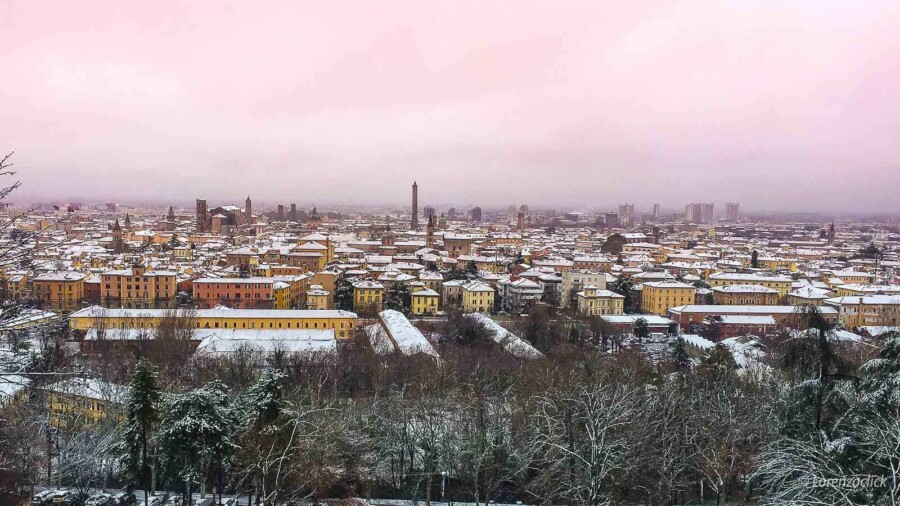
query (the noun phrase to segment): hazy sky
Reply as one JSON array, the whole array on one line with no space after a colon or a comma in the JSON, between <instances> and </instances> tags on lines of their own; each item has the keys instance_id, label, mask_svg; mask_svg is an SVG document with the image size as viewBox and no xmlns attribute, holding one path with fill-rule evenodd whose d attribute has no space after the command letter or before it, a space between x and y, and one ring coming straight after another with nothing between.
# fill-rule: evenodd
<instances>
[{"instance_id":1,"label":"hazy sky","mask_svg":"<svg viewBox=\"0 0 900 506\"><path fill-rule=\"evenodd\" d=\"M610 206L627 199L646 209L654 200L672 208L690 201L740 201L745 209L899 211L900 170L900 1L754 0L682 1L352 1L159 2L3 0L0 4L0 150L12 150L24 184L19 199L153 200L185 202L202 195L216 206L251 195L259 201L294 201L301 205L356 202L406 203L413 178L420 183L420 206L432 203Z\"/></svg>"}]
</instances>

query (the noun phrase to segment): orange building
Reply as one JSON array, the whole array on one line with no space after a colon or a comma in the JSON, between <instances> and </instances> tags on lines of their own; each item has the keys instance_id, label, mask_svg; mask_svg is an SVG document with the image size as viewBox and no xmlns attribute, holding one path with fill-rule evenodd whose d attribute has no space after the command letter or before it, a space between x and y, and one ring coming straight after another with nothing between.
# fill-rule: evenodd
<instances>
[{"instance_id":1,"label":"orange building","mask_svg":"<svg viewBox=\"0 0 900 506\"><path fill-rule=\"evenodd\" d=\"M84 281L87 275L77 272L67 271L69 272L50 272L38 275L33 280L33 287L34 299L40 308L65 311L69 311L80 308L84 297Z\"/></svg>"},{"instance_id":2,"label":"orange building","mask_svg":"<svg viewBox=\"0 0 900 506\"><path fill-rule=\"evenodd\" d=\"M275 305L274 285L277 281L272 278L250 277L252 278L198 278L193 281L193 297L195 306L201 309L210 308L220 305L236 309L272 309Z\"/></svg>"}]
</instances>

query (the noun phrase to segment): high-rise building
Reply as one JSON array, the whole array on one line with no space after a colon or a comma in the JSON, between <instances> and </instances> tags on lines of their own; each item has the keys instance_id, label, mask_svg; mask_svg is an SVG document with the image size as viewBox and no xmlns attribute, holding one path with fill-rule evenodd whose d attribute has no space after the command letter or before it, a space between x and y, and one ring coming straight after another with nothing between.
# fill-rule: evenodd
<instances>
[{"instance_id":1,"label":"high-rise building","mask_svg":"<svg viewBox=\"0 0 900 506\"><path fill-rule=\"evenodd\" d=\"M713 203L692 203L685 206L685 221L695 223L714 223L715 219Z\"/></svg>"},{"instance_id":2,"label":"high-rise building","mask_svg":"<svg viewBox=\"0 0 900 506\"><path fill-rule=\"evenodd\" d=\"M619 215L615 213L606 213L604 222L605 222L606 227L611 228L618 228L620 225Z\"/></svg>"},{"instance_id":3,"label":"high-rise building","mask_svg":"<svg viewBox=\"0 0 900 506\"><path fill-rule=\"evenodd\" d=\"M423 209L423 218L429 218L435 216L435 211L434 207L429 205L430 206L425 206Z\"/></svg>"},{"instance_id":4,"label":"high-rise building","mask_svg":"<svg viewBox=\"0 0 900 506\"><path fill-rule=\"evenodd\" d=\"M418 186L415 180L412 186L412 211L411 226L411 230L415 231L418 230Z\"/></svg>"},{"instance_id":5,"label":"high-rise building","mask_svg":"<svg viewBox=\"0 0 900 506\"><path fill-rule=\"evenodd\" d=\"M295 202L290 205L289 217L289 221L296 222L297 220L297 208Z\"/></svg>"},{"instance_id":6,"label":"high-rise building","mask_svg":"<svg viewBox=\"0 0 900 506\"><path fill-rule=\"evenodd\" d=\"M197 232L202 233L208 232L208 214L207 203L205 199L196 199L196 226Z\"/></svg>"},{"instance_id":7,"label":"high-rise building","mask_svg":"<svg viewBox=\"0 0 900 506\"><path fill-rule=\"evenodd\" d=\"M703 207L702 203L691 203L691 220L695 223L701 223L703 220Z\"/></svg>"},{"instance_id":8,"label":"high-rise building","mask_svg":"<svg viewBox=\"0 0 900 506\"><path fill-rule=\"evenodd\" d=\"M472 221L478 222L482 221L482 209L479 207L474 207L470 212Z\"/></svg>"},{"instance_id":9,"label":"high-rise building","mask_svg":"<svg viewBox=\"0 0 900 506\"><path fill-rule=\"evenodd\" d=\"M456 209L454 208L450 208L447 212L447 220L450 221L455 221L456 217Z\"/></svg>"},{"instance_id":10,"label":"high-rise building","mask_svg":"<svg viewBox=\"0 0 900 506\"><path fill-rule=\"evenodd\" d=\"M634 216L634 204L618 204L618 217L619 223L623 226L629 226L633 224L632 220Z\"/></svg>"},{"instance_id":11,"label":"high-rise building","mask_svg":"<svg viewBox=\"0 0 900 506\"><path fill-rule=\"evenodd\" d=\"M284 205L282 204L278 204L276 217L277 221L284 221Z\"/></svg>"},{"instance_id":12,"label":"high-rise building","mask_svg":"<svg viewBox=\"0 0 900 506\"><path fill-rule=\"evenodd\" d=\"M703 220L702 218L703 223L711 224L715 222L714 207L714 203L706 203L702 205L702 212Z\"/></svg>"},{"instance_id":13,"label":"high-rise building","mask_svg":"<svg viewBox=\"0 0 900 506\"><path fill-rule=\"evenodd\" d=\"M726 203L726 221L730 222L735 223L739 221L739 203Z\"/></svg>"},{"instance_id":14,"label":"high-rise building","mask_svg":"<svg viewBox=\"0 0 900 506\"><path fill-rule=\"evenodd\" d=\"M656 202L653 206L653 213L652 215L654 220L658 219L660 216L660 204Z\"/></svg>"}]
</instances>

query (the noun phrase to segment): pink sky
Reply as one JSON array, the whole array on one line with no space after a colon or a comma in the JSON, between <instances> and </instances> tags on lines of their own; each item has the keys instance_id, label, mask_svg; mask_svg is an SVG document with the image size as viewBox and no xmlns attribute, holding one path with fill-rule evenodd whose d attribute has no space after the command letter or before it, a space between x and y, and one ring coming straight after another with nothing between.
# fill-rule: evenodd
<instances>
[{"instance_id":1,"label":"pink sky","mask_svg":"<svg viewBox=\"0 0 900 506\"><path fill-rule=\"evenodd\" d=\"M159 2L7 0L0 5L0 100L0 150L13 150L24 185L19 198L186 202L201 195L216 203L238 201L248 194L261 201L296 202L300 205L364 202L405 204L412 179L420 181L420 204L538 205L604 207L628 200L644 208L657 201L672 208L690 201L740 201L745 209L899 211L896 196L900 175L900 2L894 1L532 1L225 2L219 1Z\"/></svg>"}]
</instances>

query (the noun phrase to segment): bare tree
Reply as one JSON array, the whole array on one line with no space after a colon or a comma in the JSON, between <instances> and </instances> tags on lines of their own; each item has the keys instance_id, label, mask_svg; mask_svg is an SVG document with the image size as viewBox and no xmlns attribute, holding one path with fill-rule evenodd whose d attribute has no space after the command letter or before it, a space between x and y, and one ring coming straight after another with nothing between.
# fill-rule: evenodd
<instances>
[{"instance_id":1,"label":"bare tree","mask_svg":"<svg viewBox=\"0 0 900 506\"><path fill-rule=\"evenodd\" d=\"M539 397L534 420L538 430L533 441L541 470L535 484L542 497L552 500L560 500L595 506L610 504L617 478L626 472L630 465L628 457L631 444L627 436L629 425L636 416L639 392L621 384L601 382L579 385L571 391L559 391Z\"/></svg>"}]
</instances>

